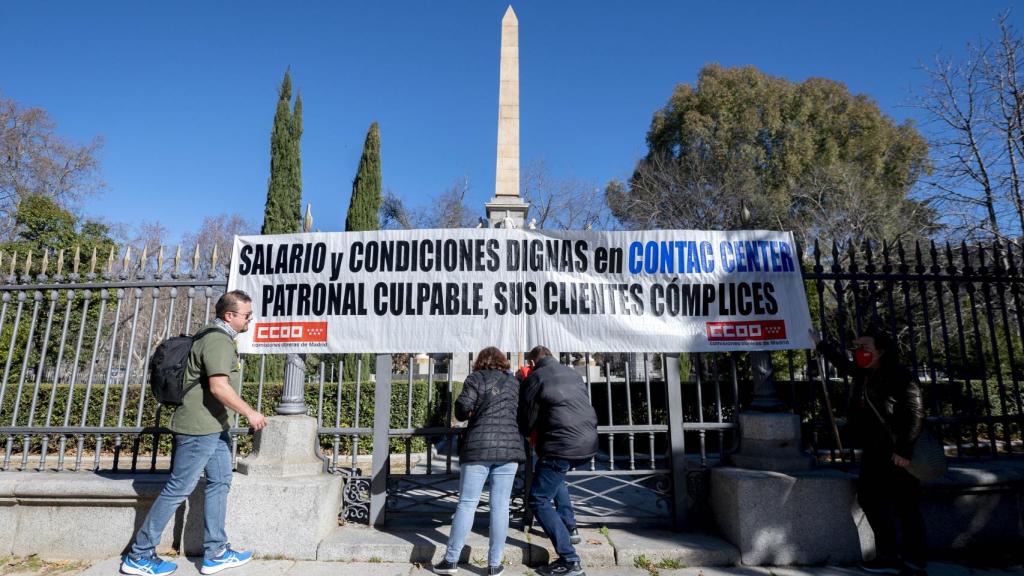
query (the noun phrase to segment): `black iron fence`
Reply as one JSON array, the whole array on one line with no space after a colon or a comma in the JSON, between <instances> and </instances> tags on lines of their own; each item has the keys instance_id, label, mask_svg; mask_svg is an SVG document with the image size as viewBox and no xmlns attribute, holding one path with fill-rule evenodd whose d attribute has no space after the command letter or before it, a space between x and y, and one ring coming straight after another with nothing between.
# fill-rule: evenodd
<instances>
[{"instance_id":1,"label":"black iron fence","mask_svg":"<svg viewBox=\"0 0 1024 576\"><path fill-rule=\"evenodd\" d=\"M79 261L49 276L45 263L30 274L10 274L0 288L0 468L4 470L94 470L137 472L168 470L172 456L167 412L147 394L146 361L155 346L168 335L189 333L210 320L214 303L227 287L223 276L200 277L143 257L133 262L127 254L119 268L112 257L99 273L78 274ZM907 365L918 374L925 390L929 423L948 445L950 456L991 459L1021 452L1024 317L1021 313L1022 255L1018 247L995 245L928 246L883 246L814 247L802 258L809 305L815 320L838 346L847 346L853 334L868 327L887 329L899 343ZM670 357L679 377L667 377L665 355L605 354L594 351L562 354L562 361L576 368L587 383L600 421L601 454L571 474L575 493L585 517L598 521L671 521L680 507L700 513L707 500L707 470L727 457L737 444L737 411L749 401L750 366L746 353L694 354ZM469 364L449 354L409 356L391 368L385 397L378 395L376 369L358 357L307 356L306 405L319 422L320 447L327 471L346 476L346 514L353 520L367 519L374 446L388 446L390 514L449 513L455 501L451 482L457 473L457 428L452 426L450 406ZM780 396L804 418L806 442L823 463L855 463L858 446L843 424L850 385L808 350L773 353L775 376ZM280 356L251 356L243 359L243 397L263 413L272 414L282 394L284 363ZM244 419L236 418L232 432L235 455L250 452L253 440ZM831 430L830 408L840 432L842 451Z\"/></svg>"},{"instance_id":2,"label":"black iron fence","mask_svg":"<svg viewBox=\"0 0 1024 576\"><path fill-rule=\"evenodd\" d=\"M898 342L903 363L919 377L925 397L927 424L946 442L948 455L963 458L991 458L1021 453L1022 407L1021 385L1024 356L1024 315L1022 311L1022 256L1020 247L995 243L956 246L916 243L909 247L894 245L831 246L829 251L813 246L805 275L809 304L826 337L844 349L856 334L871 329L886 331ZM780 390L804 417L808 433L804 435L818 452L820 461L847 462L856 460L856 438L843 428L852 384L806 353L790 353L776 357L777 374L781 376ZM835 414L844 450L840 452L829 421L826 388Z\"/></svg>"}]
</instances>

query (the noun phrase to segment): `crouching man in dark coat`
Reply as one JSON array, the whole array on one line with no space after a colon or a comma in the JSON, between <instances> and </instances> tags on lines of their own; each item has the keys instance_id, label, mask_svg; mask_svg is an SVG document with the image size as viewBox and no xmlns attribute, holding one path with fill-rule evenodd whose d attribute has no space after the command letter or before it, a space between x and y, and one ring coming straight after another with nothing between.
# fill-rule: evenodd
<instances>
[{"instance_id":1,"label":"crouching man in dark coat","mask_svg":"<svg viewBox=\"0 0 1024 576\"><path fill-rule=\"evenodd\" d=\"M574 370L558 363L547 348L539 346L532 349L526 357L534 366L522 385L519 415L521 432L528 437L535 433L535 449L537 458L533 480L529 493L528 503L534 515L555 547L559 559L536 570L544 576L586 576L573 544L580 541L566 483L566 472L595 456L598 449L597 418L589 399L586 384Z\"/></svg>"}]
</instances>

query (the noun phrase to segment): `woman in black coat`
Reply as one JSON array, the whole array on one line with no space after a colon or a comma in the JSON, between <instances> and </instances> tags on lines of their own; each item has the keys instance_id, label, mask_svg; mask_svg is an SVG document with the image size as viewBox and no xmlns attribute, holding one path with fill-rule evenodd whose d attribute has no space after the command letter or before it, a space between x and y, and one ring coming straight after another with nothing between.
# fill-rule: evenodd
<instances>
[{"instance_id":1,"label":"woman in black coat","mask_svg":"<svg viewBox=\"0 0 1024 576\"><path fill-rule=\"evenodd\" d=\"M469 420L466 431L460 445L460 495L443 561L433 567L438 574L456 574L458 561L467 535L470 530L485 481L490 480L490 518L488 574L494 575L503 573L502 557L508 528L510 496L518 466L526 457L523 439L517 426L517 409L519 398L519 383L509 372L510 365L504 353L495 347L488 347L480 352L474 364L473 371L467 378L454 408L456 418L461 421Z\"/></svg>"},{"instance_id":2,"label":"woman in black coat","mask_svg":"<svg viewBox=\"0 0 1024 576\"><path fill-rule=\"evenodd\" d=\"M857 486L858 500L874 533L876 548L876 559L862 563L863 570L875 573L922 573L925 567L926 531L920 508L920 481L907 470L915 443L923 427L923 406L920 386L916 378L899 360L895 343L883 332L870 331L854 339L853 362L812 331L812 337L819 351L842 374L851 378L854 386L849 421L862 447L861 468ZM902 562L898 544L894 513L902 526Z\"/></svg>"}]
</instances>

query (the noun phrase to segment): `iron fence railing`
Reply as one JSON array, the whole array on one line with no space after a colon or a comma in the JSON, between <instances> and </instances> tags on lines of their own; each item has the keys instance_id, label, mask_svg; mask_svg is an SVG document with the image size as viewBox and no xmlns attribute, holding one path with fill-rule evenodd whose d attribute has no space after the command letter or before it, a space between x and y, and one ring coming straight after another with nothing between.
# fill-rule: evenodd
<instances>
[{"instance_id":1,"label":"iron fence railing","mask_svg":"<svg viewBox=\"0 0 1024 576\"><path fill-rule=\"evenodd\" d=\"M178 261L168 270L142 256L134 263L127 254L118 271L112 256L100 273L79 274L77 261L69 274L47 275L46 265L32 267L34 274L9 274L0 291L0 470L100 470L116 472L167 471L173 458L167 412L148 395L146 362L156 345L169 335L193 332L212 318L213 305L227 287L214 260L208 268L215 276L178 273ZM813 317L831 339L845 347L854 333L874 325L895 335L908 366L919 375L925 389L929 422L959 458L990 458L1021 453L1024 322L1020 249L1012 246L868 246L823 249L815 245L803 260L805 284ZM584 516L602 519L663 520L681 505L699 508L707 502L707 470L736 449L738 410L749 402L750 359L740 352L673 356L680 384L666 378L665 355L563 353L561 360L581 372L600 420L601 454L572 473L574 490ZM375 371L386 364L369 364L362 355L307 355L306 406L318 420L321 450L326 470L346 477L346 513L354 520L367 519L374 446L388 447L389 514L449 513L455 501L450 484L457 473L457 435L450 409L472 361L470 355L402 355L389 369L386 398L377 398ZM843 425L850 385L807 350L773 353L774 374L780 396L804 418L806 442L822 462L855 463L858 445ZM272 414L280 401L285 370L283 356L243 357L243 397L263 413ZM232 431L234 455L243 456L252 449L252 437L244 420L236 417ZM828 408L838 420L843 451L832 436ZM668 458L675 446L691 463L682 469ZM673 502L682 482L688 503Z\"/></svg>"},{"instance_id":2,"label":"iron fence railing","mask_svg":"<svg viewBox=\"0 0 1024 576\"><path fill-rule=\"evenodd\" d=\"M999 457L1022 453L1021 432L1024 421L1021 390L1024 332L1021 256L1020 247L995 243L956 246L916 243L908 249L901 244L879 246L870 243L823 250L817 243L810 252L810 269L804 272L810 305L827 338L846 349L854 335L869 329L886 331L899 345L902 359L923 384L928 424L945 441L949 455L962 458ZM793 406L804 415L810 442L822 461L855 462L858 440L843 427L852 386L826 365L823 373L809 354L789 354L777 359L777 364L789 364L789 381L782 386ZM839 452L831 431L823 389L829 389L844 451Z\"/></svg>"}]
</instances>

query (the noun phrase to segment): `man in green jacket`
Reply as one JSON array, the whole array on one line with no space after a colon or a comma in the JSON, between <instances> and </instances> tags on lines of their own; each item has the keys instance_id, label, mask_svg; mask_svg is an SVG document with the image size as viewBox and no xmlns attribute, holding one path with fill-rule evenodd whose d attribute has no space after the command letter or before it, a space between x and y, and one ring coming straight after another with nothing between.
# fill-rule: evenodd
<instances>
[{"instance_id":1,"label":"man in green jacket","mask_svg":"<svg viewBox=\"0 0 1024 576\"><path fill-rule=\"evenodd\" d=\"M175 434L175 458L170 478L150 510L121 565L122 573L143 576L157 576L173 573L178 565L160 559L154 552L165 526L181 503L192 493L204 471L206 479L204 499L204 560L200 570L202 574L213 574L225 569L243 565L251 559L253 553L234 550L230 547L225 530L226 505L232 474L230 438L230 419L236 412L246 418L251 429L260 431L266 424L266 418L241 398L240 362L234 339L247 330L252 316L252 300L244 291L236 290L223 295L216 304L216 319L196 334L206 333L193 343L185 370L185 384L199 382L188 391L171 417L170 428Z\"/></svg>"}]
</instances>

